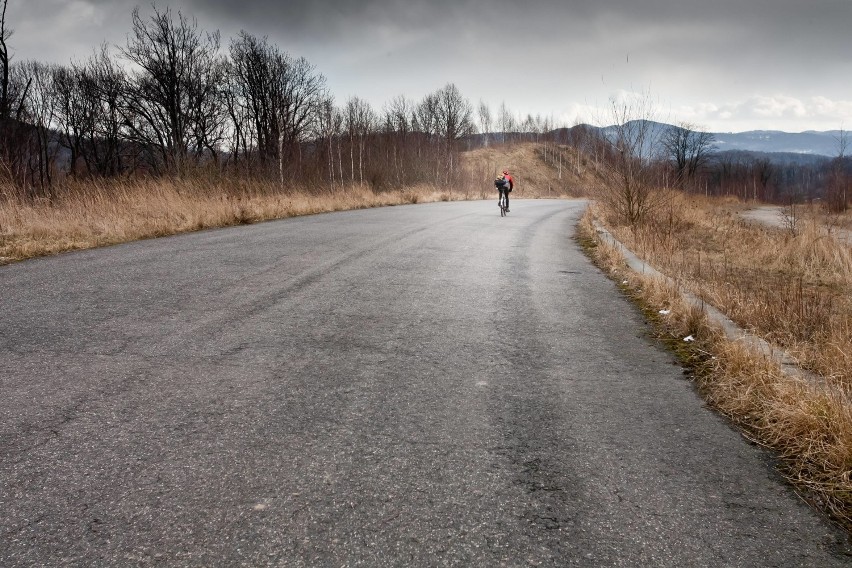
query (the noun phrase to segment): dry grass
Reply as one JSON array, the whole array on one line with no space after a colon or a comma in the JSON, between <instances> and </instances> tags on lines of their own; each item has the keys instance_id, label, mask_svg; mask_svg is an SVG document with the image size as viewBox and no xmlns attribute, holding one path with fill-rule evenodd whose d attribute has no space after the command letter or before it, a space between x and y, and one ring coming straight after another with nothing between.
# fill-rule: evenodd
<instances>
[{"instance_id":1,"label":"dry grass","mask_svg":"<svg viewBox=\"0 0 852 568\"><path fill-rule=\"evenodd\" d=\"M852 208L842 213L835 214L827 213L824 207L820 206L818 207L810 207L813 211L813 215L826 226L834 228L834 227L848 231L852 231Z\"/></svg>"},{"instance_id":2,"label":"dry grass","mask_svg":"<svg viewBox=\"0 0 852 568\"><path fill-rule=\"evenodd\" d=\"M786 349L797 358L802 366L848 389L852 389L852 248L825 232L819 218L807 216L800 219L796 232L767 228L741 221L736 214L737 204L672 193L666 207L656 211L641 228L611 227L619 239L649 262L722 311L743 327Z\"/></svg>"},{"instance_id":3,"label":"dry grass","mask_svg":"<svg viewBox=\"0 0 852 568\"><path fill-rule=\"evenodd\" d=\"M26 200L10 197L0 198L0 264L64 251L94 247L209 228L251 223L308 214L370 207L467 198L467 194L442 191L430 186L414 187L399 191L377 193L359 186L318 193L295 189L280 193L272 183L256 182L206 182L198 180L164 180L152 180L91 182L69 186L60 197L50 200Z\"/></svg>"},{"instance_id":4,"label":"dry grass","mask_svg":"<svg viewBox=\"0 0 852 568\"><path fill-rule=\"evenodd\" d=\"M679 291L661 282L626 270L622 255L612 247L597 241L589 212L578 230L598 264L624 285L654 323L659 335L695 370L696 381L707 402L737 423L752 440L778 451L788 478L852 531L852 396L846 380L829 380L816 383L785 375L777 364L744 344L728 340L720 330L708 322L703 313L686 302ZM660 269L660 260L669 257L665 270L676 270L683 284L718 295L713 299L724 304L732 298L742 298L735 304L740 318L751 318L765 327L774 320L775 336L805 335L783 318L795 318L789 307L769 305L786 303L782 294L775 298L766 297L767 288L748 285L755 278L791 270L810 275L815 288L848 285L848 258L832 246L789 238L776 241L777 235L755 229L744 229L731 213L737 204L724 204L711 208L715 215L708 215L707 203L690 203L677 201L675 210L685 208L682 230L696 234L673 244L665 234L652 247L647 233L632 241L644 245L646 257ZM848 361L829 351L844 350L848 359L848 347L830 346L811 340L811 349L822 351L811 358L833 368L848 368ZM736 272L748 268L751 278L720 280L719 274ZM824 333L836 333L841 317L837 317L824 326ZM703 261L689 258L700 249L708 258ZM846 311L846 336L835 339L848 345L848 315ZM682 339L689 334L697 340L686 344ZM749 301L759 305L749 308L744 307ZM671 310L663 317L658 310ZM830 284L819 280L831 277ZM825 315L824 307L814 308ZM629 231L619 231L624 239Z\"/></svg>"}]
</instances>

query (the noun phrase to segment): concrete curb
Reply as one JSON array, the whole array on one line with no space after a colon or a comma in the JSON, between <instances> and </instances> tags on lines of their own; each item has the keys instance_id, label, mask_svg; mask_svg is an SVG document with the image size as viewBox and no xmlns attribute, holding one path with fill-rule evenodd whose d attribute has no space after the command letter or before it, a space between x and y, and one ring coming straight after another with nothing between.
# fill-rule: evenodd
<instances>
[{"instance_id":1,"label":"concrete curb","mask_svg":"<svg viewBox=\"0 0 852 568\"><path fill-rule=\"evenodd\" d=\"M593 220L594 225L598 238L616 248L624 257L629 268L637 273L659 279L678 290L688 303L704 311L709 321L719 326L730 341L742 343L776 362L785 374L805 380L814 384L823 384L822 378L799 367L795 358L782 349L772 345L763 339L747 332L741 328L717 308L707 303L690 292L682 288L677 281L660 272L640 258L618 240L604 227L597 220Z\"/></svg>"}]
</instances>

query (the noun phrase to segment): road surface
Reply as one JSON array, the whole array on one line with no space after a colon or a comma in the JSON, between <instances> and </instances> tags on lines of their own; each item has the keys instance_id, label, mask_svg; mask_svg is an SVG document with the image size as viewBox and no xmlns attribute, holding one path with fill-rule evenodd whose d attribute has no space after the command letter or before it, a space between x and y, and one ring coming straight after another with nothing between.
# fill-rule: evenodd
<instances>
[{"instance_id":1,"label":"road surface","mask_svg":"<svg viewBox=\"0 0 852 568\"><path fill-rule=\"evenodd\" d=\"M789 208L782 206L762 205L742 212L740 216L749 221L752 221L770 227L780 229L789 229L790 222L785 216L785 212ZM852 246L852 231L836 227L827 228L823 227L824 232L832 234L839 241Z\"/></svg>"},{"instance_id":2,"label":"road surface","mask_svg":"<svg viewBox=\"0 0 852 568\"><path fill-rule=\"evenodd\" d=\"M431 204L328 214L141 242L0 267L0 566L413 566L850 566L848 541L784 484L770 455L749 443L702 403L673 357L650 339L640 314L584 256L572 238L583 202L512 200L512 213L502 220L493 201Z\"/></svg>"}]
</instances>

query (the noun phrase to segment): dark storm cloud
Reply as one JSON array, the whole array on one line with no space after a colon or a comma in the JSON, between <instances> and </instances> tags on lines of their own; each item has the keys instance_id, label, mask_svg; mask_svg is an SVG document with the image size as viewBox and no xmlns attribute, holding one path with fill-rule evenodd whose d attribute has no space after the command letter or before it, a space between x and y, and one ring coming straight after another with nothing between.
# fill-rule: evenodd
<instances>
[{"instance_id":1,"label":"dark storm cloud","mask_svg":"<svg viewBox=\"0 0 852 568\"><path fill-rule=\"evenodd\" d=\"M812 3L799 0L689 0L600 0L596 1L530 0L523 2L500 0L431 0L427 2L404 0L246 0L237 2L226 0L185 0L179 4L189 11L208 14L213 19L261 24L273 23L284 32L299 33L321 32L330 27L358 26L368 29L377 22L391 22L403 28L442 25L450 21L473 25L484 18L499 21L510 27L535 22L543 24L555 18L595 22L614 16L637 25L649 22L674 25L688 23L702 23L714 27L722 37L726 26L748 26L759 36L773 38L780 44L798 39L785 34L792 30L799 30L815 41L847 34L851 10L849 0L820 0ZM116 2L100 0L92 4L112 5Z\"/></svg>"},{"instance_id":2,"label":"dark storm cloud","mask_svg":"<svg viewBox=\"0 0 852 568\"><path fill-rule=\"evenodd\" d=\"M367 28L380 24L392 23L404 28L422 25L429 26L446 20L461 7L471 6L476 3L451 0L433 0L429 2L413 2L401 0L366 0L360 1L348 0L302 0L279 2L272 0L253 0L237 3L226 0L186 0L184 4L187 8L221 16L225 20L242 20L257 24L272 23L283 32L300 34L307 33L323 33L327 30L353 26Z\"/></svg>"},{"instance_id":3,"label":"dark storm cloud","mask_svg":"<svg viewBox=\"0 0 852 568\"><path fill-rule=\"evenodd\" d=\"M852 12L852 4L847 0L819 0L815 2L796 0L631 0L566 1L560 0L432 0L428 1L392 0L173 0L155 2L159 7L168 6L223 28L255 28L274 29L282 34L328 36L343 30L368 32L378 27L393 26L402 31L410 30L472 27L478 30L484 24L505 26L511 32L534 33L536 29L549 29L561 23L576 31L619 22L624 26L707 26L717 35L723 49L727 32L733 29L750 31L753 37L767 42L766 48L783 48L790 46L802 49L817 48L826 43L836 45L845 41ZM106 14L117 25L121 19L129 20L129 12L137 4L144 13L151 3L128 0L14 0L9 12L13 25L16 16L48 22L61 12L73 16L89 13ZM612 35L617 36L620 29L611 29Z\"/></svg>"},{"instance_id":4,"label":"dark storm cloud","mask_svg":"<svg viewBox=\"0 0 852 568\"><path fill-rule=\"evenodd\" d=\"M519 50L523 50L524 42L539 40L541 34L552 34L551 41L570 40L555 35L560 33L621 46L626 36L634 39L634 47L655 46L655 37L663 43L661 48L674 50L673 56L733 58L754 52L780 54L798 59L813 57L837 61L846 57L850 46L848 26L852 19L852 3L847 0L820 0L812 3L799 0L599 0L595 2L552 0L431 0L427 2L402 0L172 0L155 2L159 7L170 6L200 20L205 26L219 28L226 34L241 28L255 34L290 38L295 42L309 40L334 42L336 38L362 37L366 42L374 33L405 35L426 31L443 40L468 33L487 42L500 26ZM150 10L150 3L131 0L14 0L8 17L14 27L16 19L43 23L47 38L53 25L73 33L58 17L73 21L91 14L95 20L102 19L104 38L91 37L90 30L80 30L92 44L126 34L131 10L137 4L143 13ZM677 45L667 45L664 28L706 30L690 43L687 37ZM82 38L68 38L77 44Z\"/></svg>"},{"instance_id":5,"label":"dark storm cloud","mask_svg":"<svg viewBox=\"0 0 852 568\"><path fill-rule=\"evenodd\" d=\"M526 42L537 43L545 35L554 43L579 39L600 42L599 49L645 50L676 59L716 60L721 65L736 65L743 57L750 64L752 58L765 57L782 64L812 62L821 65L846 59L850 46L848 26L852 18L852 3L848 0L821 0L814 2L795 0L599 0L595 2L552 0L432 0L427 2L404 0L251 0L183 0L175 4L188 13L204 15L204 19L230 30L241 28L263 35L273 35L297 42L309 40L333 42L337 39L360 38L366 42L376 34L400 37L425 31L433 36L435 42L470 36L483 42L492 40L500 27L510 37L515 49L523 51ZM678 37L677 28L689 29L692 37ZM784 67L777 65L771 71L780 72ZM96 2L114 6L115 2Z\"/></svg>"}]
</instances>

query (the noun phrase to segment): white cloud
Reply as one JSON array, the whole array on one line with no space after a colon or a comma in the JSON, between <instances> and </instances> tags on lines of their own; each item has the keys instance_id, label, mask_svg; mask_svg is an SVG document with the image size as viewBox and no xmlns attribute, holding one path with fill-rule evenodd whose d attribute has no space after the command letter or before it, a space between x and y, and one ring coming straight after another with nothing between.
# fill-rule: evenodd
<instances>
[{"instance_id":1,"label":"white cloud","mask_svg":"<svg viewBox=\"0 0 852 568\"><path fill-rule=\"evenodd\" d=\"M555 119L563 125L570 126L576 124L598 124L603 110L597 106L583 103L571 103L564 108Z\"/></svg>"},{"instance_id":2,"label":"white cloud","mask_svg":"<svg viewBox=\"0 0 852 568\"><path fill-rule=\"evenodd\" d=\"M779 96L757 96L750 98L748 107L758 116L766 118L780 118L788 116L797 117L804 117L809 115L808 111L804 102L794 97L781 95Z\"/></svg>"},{"instance_id":3,"label":"white cloud","mask_svg":"<svg viewBox=\"0 0 852 568\"><path fill-rule=\"evenodd\" d=\"M675 113L678 119L698 124L715 131L736 131L767 128L767 124L772 124L771 128L793 132L813 129L824 130L838 129L842 124L852 123L852 101L844 100L833 100L823 96L800 98L784 94L774 95L755 95L743 100L720 104L708 103L679 107Z\"/></svg>"}]
</instances>

